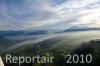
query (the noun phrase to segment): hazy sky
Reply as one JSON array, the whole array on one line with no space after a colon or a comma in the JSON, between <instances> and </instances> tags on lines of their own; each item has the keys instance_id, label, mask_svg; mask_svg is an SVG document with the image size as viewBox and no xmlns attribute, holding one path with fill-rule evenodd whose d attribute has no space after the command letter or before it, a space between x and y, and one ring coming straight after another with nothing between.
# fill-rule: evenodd
<instances>
[{"instance_id":1,"label":"hazy sky","mask_svg":"<svg viewBox=\"0 0 100 66\"><path fill-rule=\"evenodd\" d=\"M19 30L30 29L28 30L33 29L60 29L60 30L72 28L72 27L83 28L87 27L92 28L90 27L100 28L100 0L0 0L0 30Z\"/></svg>"}]
</instances>

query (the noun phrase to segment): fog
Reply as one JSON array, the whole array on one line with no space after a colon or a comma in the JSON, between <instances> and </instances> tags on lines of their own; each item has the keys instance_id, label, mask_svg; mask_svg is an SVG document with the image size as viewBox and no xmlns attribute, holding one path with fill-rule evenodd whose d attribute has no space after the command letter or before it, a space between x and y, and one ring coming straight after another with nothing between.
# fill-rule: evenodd
<instances>
[{"instance_id":1,"label":"fog","mask_svg":"<svg viewBox=\"0 0 100 66\"><path fill-rule=\"evenodd\" d=\"M6 37L12 40L22 40L22 41L13 45L9 47L8 48L6 51L9 51L20 47L26 45L34 44L40 42L50 39L57 39L68 42L70 44L80 44L82 42L86 42L90 40L100 39L100 31L99 31L93 30L95 31L86 31L74 32L70 32L58 33L52 34L38 35L30 35L24 36L10 37Z\"/></svg>"}]
</instances>

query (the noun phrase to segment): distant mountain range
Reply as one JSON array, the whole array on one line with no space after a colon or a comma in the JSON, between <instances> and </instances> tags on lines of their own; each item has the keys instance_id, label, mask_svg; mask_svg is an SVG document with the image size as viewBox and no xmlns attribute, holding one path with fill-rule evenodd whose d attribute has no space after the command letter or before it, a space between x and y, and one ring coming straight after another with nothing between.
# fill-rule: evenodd
<instances>
[{"instance_id":1,"label":"distant mountain range","mask_svg":"<svg viewBox=\"0 0 100 66\"><path fill-rule=\"evenodd\" d=\"M15 35L13 36L21 35L25 34L25 31L20 31L22 30L17 31L11 30L7 30L9 31L0 31L0 36L11 36Z\"/></svg>"},{"instance_id":2,"label":"distant mountain range","mask_svg":"<svg viewBox=\"0 0 100 66\"><path fill-rule=\"evenodd\" d=\"M13 30L9 30L7 31L0 31L0 36L12 36L25 35L33 35L44 34L48 34L48 31L44 30L19 30L17 31Z\"/></svg>"},{"instance_id":3,"label":"distant mountain range","mask_svg":"<svg viewBox=\"0 0 100 66\"><path fill-rule=\"evenodd\" d=\"M100 30L100 28L80 28L76 27L72 27L63 31L59 31L55 30L56 31L52 30L54 31L44 30L12 30L4 31L0 31L0 36L12 36L25 35L36 35L43 34L56 33L69 32L81 31L94 30Z\"/></svg>"},{"instance_id":4,"label":"distant mountain range","mask_svg":"<svg viewBox=\"0 0 100 66\"><path fill-rule=\"evenodd\" d=\"M47 34L49 32L45 30L36 30L38 31L33 31L27 34L27 35L31 35L42 34Z\"/></svg>"},{"instance_id":5,"label":"distant mountain range","mask_svg":"<svg viewBox=\"0 0 100 66\"><path fill-rule=\"evenodd\" d=\"M79 31L83 31L94 30L100 30L100 28L69 28L71 29L67 29L63 32L72 32Z\"/></svg>"}]
</instances>

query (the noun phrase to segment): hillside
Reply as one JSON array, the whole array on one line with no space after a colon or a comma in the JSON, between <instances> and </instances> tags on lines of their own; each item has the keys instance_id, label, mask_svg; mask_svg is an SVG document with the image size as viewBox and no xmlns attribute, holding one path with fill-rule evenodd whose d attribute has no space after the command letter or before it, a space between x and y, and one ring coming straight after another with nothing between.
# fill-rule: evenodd
<instances>
[{"instance_id":1,"label":"hillside","mask_svg":"<svg viewBox=\"0 0 100 66\"><path fill-rule=\"evenodd\" d=\"M84 54L82 55L91 54L93 56L93 60L92 64L96 65L99 64L100 59L99 55L100 57L100 40L92 40L88 42L84 42L80 45L72 46L66 43L67 44L60 44L58 43L62 41L60 41L55 39L50 39L52 40L48 40L40 42L36 44L33 44L21 47L7 53L11 53L12 55L16 55L21 56L19 55L29 56L30 55L31 56L38 55L36 54L41 55L49 54L55 56L56 58L53 65L51 66L55 66L55 62L57 66L66 66L64 65L70 66L75 66L72 64L63 64L65 65L62 64L66 62L63 61L67 58L65 57L64 56L68 54L74 55L72 54L79 54L77 55ZM89 66L87 65L92 66L91 64L90 64L81 64L82 66ZM43 66L41 65L46 66L50 66L47 64L43 65L45 64L41 64L37 66ZM31 64L34 66L35 66L36 62L35 64ZM79 66L80 64L76 64Z\"/></svg>"}]
</instances>

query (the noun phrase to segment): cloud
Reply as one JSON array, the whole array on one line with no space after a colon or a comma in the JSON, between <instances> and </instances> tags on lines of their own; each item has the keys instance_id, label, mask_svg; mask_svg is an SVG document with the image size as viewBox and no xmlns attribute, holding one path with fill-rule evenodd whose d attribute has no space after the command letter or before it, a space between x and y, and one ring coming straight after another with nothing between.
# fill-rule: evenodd
<instances>
[{"instance_id":1,"label":"cloud","mask_svg":"<svg viewBox=\"0 0 100 66\"><path fill-rule=\"evenodd\" d=\"M46 29L50 29L51 26L51 29L65 29L69 28L73 26L79 26L92 27L96 27L100 28L100 21L99 23L100 15L100 1L98 0L8 0L10 1L6 0L0 0L0 30L18 30L25 29L23 30L28 29L43 29L41 28Z\"/></svg>"}]
</instances>

